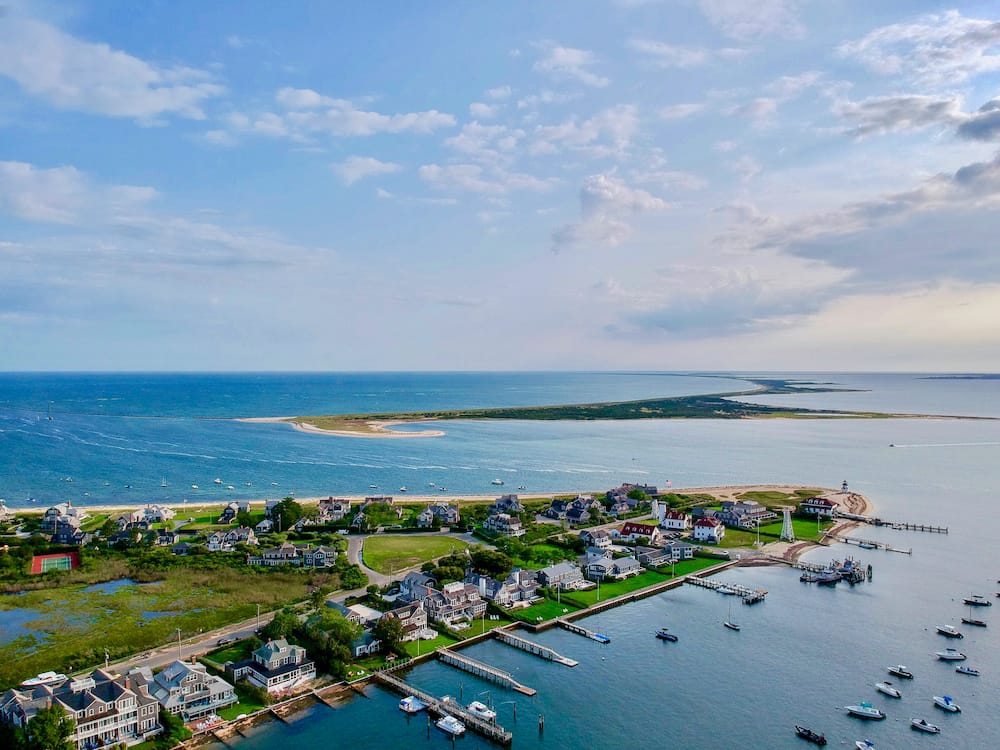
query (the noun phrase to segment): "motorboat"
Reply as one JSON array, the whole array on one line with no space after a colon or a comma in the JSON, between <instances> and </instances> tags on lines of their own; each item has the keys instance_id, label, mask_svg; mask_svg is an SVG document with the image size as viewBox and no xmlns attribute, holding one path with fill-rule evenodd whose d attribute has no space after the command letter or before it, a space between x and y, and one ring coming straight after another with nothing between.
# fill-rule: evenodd
<instances>
[{"instance_id":1,"label":"motorboat","mask_svg":"<svg viewBox=\"0 0 1000 750\"><path fill-rule=\"evenodd\" d=\"M479 701L472 701L467 707L469 713L477 717L486 721L491 722L496 719L496 711L492 710L485 704Z\"/></svg>"},{"instance_id":2,"label":"motorboat","mask_svg":"<svg viewBox=\"0 0 1000 750\"><path fill-rule=\"evenodd\" d=\"M864 739L866 740L859 740L855 742L855 747L859 750L871 750L876 747L870 740Z\"/></svg>"},{"instance_id":3,"label":"motorboat","mask_svg":"<svg viewBox=\"0 0 1000 750\"><path fill-rule=\"evenodd\" d=\"M192 484L190 489L197 490L199 489L199 486L195 484Z\"/></svg>"},{"instance_id":4,"label":"motorboat","mask_svg":"<svg viewBox=\"0 0 1000 750\"><path fill-rule=\"evenodd\" d=\"M883 681L875 684L875 688L880 692L889 696L897 699L902 697L900 692L897 688L893 686L891 682Z\"/></svg>"},{"instance_id":5,"label":"motorboat","mask_svg":"<svg viewBox=\"0 0 1000 750\"><path fill-rule=\"evenodd\" d=\"M947 661L960 661L965 660L967 656L953 648L948 648L944 650L935 652L935 654L939 659Z\"/></svg>"},{"instance_id":6,"label":"motorboat","mask_svg":"<svg viewBox=\"0 0 1000 750\"><path fill-rule=\"evenodd\" d=\"M48 671L39 674L35 677L30 678L22 682L20 686L27 687L32 687L55 684L63 682L68 679L66 675L61 673L57 673L53 671Z\"/></svg>"},{"instance_id":7,"label":"motorboat","mask_svg":"<svg viewBox=\"0 0 1000 750\"><path fill-rule=\"evenodd\" d=\"M963 603L969 606L992 606L992 602L981 595L971 595L971 596L963 599Z\"/></svg>"},{"instance_id":8,"label":"motorboat","mask_svg":"<svg viewBox=\"0 0 1000 750\"><path fill-rule=\"evenodd\" d=\"M979 670L974 668L962 665L956 668L955 670L957 673L964 674L972 676L980 676Z\"/></svg>"},{"instance_id":9,"label":"motorboat","mask_svg":"<svg viewBox=\"0 0 1000 750\"><path fill-rule=\"evenodd\" d=\"M904 665L896 665L888 668L889 673L897 677L905 679L913 679L913 673L908 670Z\"/></svg>"},{"instance_id":10,"label":"motorboat","mask_svg":"<svg viewBox=\"0 0 1000 750\"><path fill-rule=\"evenodd\" d=\"M517 489L520 491L526 490L527 489L526 485L519 485Z\"/></svg>"},{"instance_id":11,"label":"motorboat","mask_svg":"<svg viewBox=\"0 0 1000 750\"><path fill-rule=\"evenodd\" d=\"M160 486L161 488L165 488L168 486L167 482L165 478L162 478Z\"/></svg>"},{"instance_id":12,"label":"motorboat","mask_svg":"<svg viewBox=\"0 0 1000 750\"><path fill-rule=\"evenodd\" d=\"M669 632L667 628L661 628L656 631L655 636L659 639L672 642L675 642L679 640L677 635Z\"/></svg>"},{"instance_id":13,"label":"motorboat","mask_svg":"<svg viewBox=\"0 0 1000 750\"><path fill-rule=\"evenodd\" d=\"M406 486L401 486L399 489L400 492L404 492L404 493L408 491Z\"/></svg>"},{"instance_id":14,"label":"motorboat","mask_svg":"<svg viewBox=\"0 0 1000 750\"><path fill-rule=\"evenodd\" d=\"M725 585L721 585L715 589L717 592L728 596L735 595L739 592L729 586Z\"/></svg>"},{"instance_id":15,"label":"motorboat","mask_svg":"<svg viewBox=\"0 0 1000 750\"><path fill-rule=\"evenodd\" d=\"M937 625L936 629L938 633L950 638L964 638L963 634L957 630L954 626L948 625Z\"/></svg>"},{"instance_id":16,"label":"motorboat","mask_svg":"<svg viewBox=\"0 0 1000 750\"><path fill-rule=\"evenodd\" d=\"M877 545L873 543L869 542L861 542L857 545L862 549L870 550L877 549Z\"/></svg>"},{"instance_id":17,"label":"motorboat","mask_svg":"<svg viewBox=\"0 0 1000 750\"><path fill-rule=\"evenodd\" d=\"M953 713L961 711L961 708L956 704L955 704L950 696L944 695L946 696L933 696L934 703L940 708Z\"/></svg>"},{"instance_id":18,"label":"motorboat","mask_svg":"<svg viewBox=\"0 0 1000 750\"><path fill-rule=\"evenodd\" d=\"M497 478L497 479L492 480L491 484L496 486L500 486L504 485L504 481L501 479Z\"/></svg>"},{"instance_id":19,"label":"motorboat","mask_svg":"<svg viewBox=\"0 0 1000 750\"><path fill-rule=\"evenodd\" d=\"M815 581L818 585L836 585L843 578L842 574L835 570L818 574Z\"/></svg>"},{"instance_id":20,"label":"motorboat","mask_svg":"<svg viewBox=\"0 0 1000 750\"><path fill-rule=\"evenodd\" d=\"M226 489L230 491L235 490L235 486L231 485L228 485L227 484Z\"/></svg>"},{"instance_id":21,"label":"motorboat","mask_svg":"<svg viewBox=\"0 0 1000 750\"><path fill-rule=\"evenodd\" d=\"M427 704L415 696L411 695L400 700L399 705L399 709L410 714L414 714L424 710L427 708Z\"/></svg>"},{"instance_id":22,"label":"motorboat","mask_svg":"<svg viewBox=\"0 0 1000 750\"><path fill-rule=\"evenodd\" d=\"M435 723L436 726L443 731L454 736L461 736L466 730L466 726L454 717L449 715L445 715Z\"/></svg>"},{"instance_id":23,"label":"motorboat","mask_svg":"<svg viewBox=\"0 0 1000 750\"><path fill-rule=\"evenodd\" d=\"M814 731L809 728L798 725L796 725L795 728L797 735L802 738L821 746L825 746L827 743L825 736Z\"/></svg>"},{"instance_id":24,"label":"motorboat","mask_svg":"<svg viewBox=\"0 0 1000 750\"><path fill-rule=\"evenodd\" d=\"M846 706L845 707L849 714L861 718L873 720L881 720L886 718L886 714L882 711L874 707L866 701L859 704Z\"/></svg>"},{"instance_id":25,"label":"motorboat","mask_svg":"<svg viewBox=\"0 0 1000 750\"><path fill-rule=\"evenodd\" d=\"M940 727L934 724L928 722L922 718L911 718L911 727L925 732L935 734L940 733Z\"/></svg>"},{"instance_id":26,"label":"motorboat","mask_svg":"<svg viewBox=\"0 0 1000 750\"><path fill-rule=\"evenodd\" d=\"M221 479L221 478L216 477L213 481L213 483L217 485L221 485L223 483Z\"/></svg>"}]
</instances>

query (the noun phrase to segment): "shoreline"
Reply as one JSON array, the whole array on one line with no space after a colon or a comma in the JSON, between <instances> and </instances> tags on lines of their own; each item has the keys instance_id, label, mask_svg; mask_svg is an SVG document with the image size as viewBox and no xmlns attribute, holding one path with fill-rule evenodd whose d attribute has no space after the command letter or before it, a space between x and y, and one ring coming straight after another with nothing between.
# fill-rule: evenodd
<instances>
[{"instance_id":1,"label":"shoreline","mask_svg":"<svg viewBox=\"0 0 1000 750\"><path fill-rule=\"evenodd\" d=\"M293 429L304 433L317 434L345 437L368 438L385 438L389 439L442 437L446 434L443 430L435 429L414 432L394 430L393 427L406 424L419 424L422 420L370 420L362 422L357 422L359 429L332 429L322 428L308 422L298 421L300 417L260 417L238 418L233 421L249 423L285 423L291 425ZM367 429L360 429L361 423Z\"/></svg>"}]
</instances>

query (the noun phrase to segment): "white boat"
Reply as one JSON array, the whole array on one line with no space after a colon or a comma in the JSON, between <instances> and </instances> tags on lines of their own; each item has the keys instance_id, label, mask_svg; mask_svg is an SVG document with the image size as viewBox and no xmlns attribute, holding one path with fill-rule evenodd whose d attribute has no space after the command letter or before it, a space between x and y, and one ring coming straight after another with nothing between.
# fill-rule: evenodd
<instances>
[{"instance_id":1,"label":"white boat","mask_svg":"<svg viewBox=\"0 0 1000 750\"><path fill-rule=\"evenodd\" d=\"M51 671L41 673L35 677L27 679L20 684L24 687L33 687L54 684L64 682L69 678L64 674L58 673Z\"/></svg>"},{"instance_id":2,"label":"white boat","mask_svg":"<svg viewBox=\"0 0 1000 750\"><path fill-rule=\"evenodd\" d=\"M855 742L855 747L859 750L870 750L876 747L871 741L866 739L867 740L859 740Z\"/></svg>"},{"instance_id":3,"label":"white boat","mask_svg":"<svg viewBox=\"0 0 1000 750\"><path fill-rule=\"evenodd\" d=\"M369 487L369 489L377 489L379 485L375 484L370 484Z\"/></svg>"},{"instance_id":4,"label":"white boat","mask_svg":"<svg viewBox=\"0 0 1000 750\"><path fill-rule=\"evenodd\" d=\"M223 483L222 482L221 478L218 478L218 477L213 480L213 483L217 485L221 485Z\"/></svg>"},{"instance_id":5,"label":"white boat","mask_svg":"<svg viewBox=\"0 0 1000 750\"><path fill-rule=\"evenodd\" d=\"M278 486L278 482L271 482L271 486Z\"/></svg>"},{"instance_id":6,"label":"white boat","mask_svg":"<svg viewBox=\"0 0 1000 750\"><path fill-rule=\"evenodd\" d=\"M940 660L951 661L958 661L965 660L967 656L953 648L948 648L944 650L935 652L935 654Z\"/></svg>"},{"instance_id":7,"label":"white boat","mask_svg":"<svg viewBox=\"0 0 1000 750\"><path fill-rule=\"evenodd\" d=\"M517 489L520 491L526 490L528 488L524 485L519 485Z\"/></svg>"},{"instance_id":8,"label":"white boat","mask_svg":"<svg viewBox=\"0 0 1000 750\"><path fill-rule=\"evenodd\" d=\"M970 606L980 606L985 607L992 606L992 602L988 600L982 595L971 595L971 596L963 599L963 603Z\"/></svg>"},{"instance_id":9,"label":"white boat","mask_svg":"<svg viewBox=\"0 0 1000 750\"><path fill-rule=\"evenodd\" d=\"M730 603L729 609L729 613L727 619L723 624L726 628L736 631L740 631L741 626L733 620L732 615L732 604Z\"/></svg>"},{"instance_id":10,"label":"white boat","mask_svg":"<svg viewBox=\"0 0 1000 750\"><path fill-rule=\"evenodd\" d=\"M954 713L962 710L957 704L955 704L950 696L944 695L946 696L933 696L933 700L936 705L944 710Z\"/></svg>"},{"instance_id":11,"label":"white boat","mask_svg":"<svg viewBox=\"0 0 1000 750\"><path fill-rule=\"evenodd\" d=\"M399 701L399 709L407 713L413 714L425 710L428 705L415 696L410 695Z\"/></svg>"},{"instance_id":12,"label":"white boat","mask_svg":"<svg viewBox=\"0 0 1000 750\"><path fill-rule=\"evenodd\" d=\"M406 492L408 491L406 486L401 486L399 489L400 492Z\"/></svg>"},{"instance_id":13,"label":"white boat","mask_svg":"<svg viewBox=\"0 0 1000 750\"><path fill-rule=\"evenodd\" d=\"M955 670L957 673L969 675L974 676L980 676L980 673L978 669L973 668L962 665L956 668Z\"/></svg>"},{"instance_id":14,"label":"white boat","mask_svg":"<svg viewBox=\"0 0 1000 750\"><path fill-rule=\"evenodd\" d=\"M162 488L166 488L168 486L167 482L165 478L164 477L161 481L160 487Z\"/></svg>"},{"instance_id":15,"label":"white boat","mask_svg":"<svg viewBox=\"0 0 1000 750\"><path fill-rule=\"evenodd\" d=\"M875 684L875 688L880 692L894 698L901 698L901 694L899 690L893 686L891 682L883 681Z\"/></svg>"},{"instance_id":16,"label":"white boat","mask_svg":"<svg viewBox=\"0 0 1000 750\"><path fill-rule=\"evenodd\" d=\"M195 484L191 484L191 489L198 490L199 488L199 486Z\"/></svg>"},{"instance_id":17,"label":"white boat","mask_svg":"<svg viewBox=\"0 0 1000 750\"><path fill-rule=\"evenodd\" d=\"M935 734L940 733L940 727L928 722L922 718L911 718L911 726L916 729L929 733Z\"/></svg>"},{"instance_id":18,"label":"white boat","mask_svg":"<svg viewBox=\"0 0 1000 750\"><path fill-rule=\"evenodd\" d=\"M504 481L501 479L497 478L497 479L492 480L491 484L498 486L500 486L504 485Z\"/></svg>"},{"instance_id":19,"label":"white boat","mask_svg":"<svg viewBox=\"0 0 1000 750\"><path fill-rule=\"evenodd\" d=\"M860 704L845 706L845 710L849 713L860 718L876 720L881 720L886 718L886 714L882 711L874 707L868 702L861 702Z\"/></svg>"},{"instance_id":20,"label":"white boat","mask_svg":"<svg viewBox=\"0 0 1000 750\"><path fill-rule=\"evenodd\" d=\"M436 726L443 731L454 736L463 735L466 729L464 724L452 716L446 715L436 722Z\"/></svg>"},{"instance_id":21,"label":"white boat","mask_svg":"<svg viewBox=\"0 0 1000 750\"><path fill-rule=\"evenodd\" d=\"M496 718L496 712L480 701L473 701L467 706L468 711L473 715L486 721L493 722Z\"/></svg>"},{"instance_id":22,"label":"white boat","mask_svg":"<svg viewBox=\"0 0 1000 750\"><path fill-rule=\"evenodd\" d=\"M248 487L252 486L252 482L251 481L247 481L243 484Z\"/></svg>"},{"instance_id":23,"label":"white boat","mask_svg":"<svg viewBox=\"0 0 1000 750\"><path fill-rule=\"evenodd\" d=\"M936 629L938 633L951 638L964 638L963 634L957 630L953 625L937 625Z\"/></svg>"}]
</instances>

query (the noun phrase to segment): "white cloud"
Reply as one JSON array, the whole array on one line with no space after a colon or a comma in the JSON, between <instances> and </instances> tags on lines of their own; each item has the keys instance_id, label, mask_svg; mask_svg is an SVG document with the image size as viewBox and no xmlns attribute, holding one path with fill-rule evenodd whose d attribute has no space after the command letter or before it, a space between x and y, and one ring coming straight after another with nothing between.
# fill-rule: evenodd
<instances>
[{"instance_id":1,"label":"white cloud","mask_svg":"<svg viewBox=\"0 0 1000 750\"><path fill-rule=\"evenodd\" d=\"M620 154L628 149L638 130L639 122L636 108L631 105L621 105L601 111L589 119L579 121L575 116L558 125L538 126L532 134L533 141L530 149L533 154L554 153L564 149L583 151L595 156L604 156Z\"/></svg>"},{"instance_id":2,"label":"white cloud","mask_svg":"<svg viewBox=\"0 0 1000 750\"><path fill-rule=\"evenodd\" d=\"M631 235L631 227L627 222L628 217L639 214L664 211L668 205L665 201L642 189L630 187L621 179L610 173L591 175L585 179L580 189L580 202L581 222L562 226L553 232L553 250L557 251L581 244L594 244L617 247Z\"/></svg>"},{"instance_id":3,"label":"white cloud","mask_svg":"<svg viewBox=\"0 0 1000 750\"><path fill-rule=\"evenodd\" d=\"M508 85L504 85L502 86L496 87L486 90L485 94L487 98L494 100L501 100L509 98L512 94L512 88Z\"/></svg>"},{"instance_id":4,"label":"white cloud","mask_svg":"<svg viewBox=\"0 0 1000 750\"><path fill-rule=\"evenodd\" d=\"M933 125L955 126L969 118L962 110L962 96L907 95L869 97L860 101L840 101L833 106L833 113L852 124L848 132L860 138L870 135L919 129Z\"/></svg>"},{"instance_id":5,"label":"white cloud","mask_svg":"<svg viewBox=\"0 0 1000 750\"><path fill-rule=\"evenodd\" d=\"M796 75L788 76L782 76L768 84L765 88L766 92L781 100L785 100L793 98L816 85L824 77L820 71L807 71Z\"/></svg>"},{"instance_id":6,"label":"white cloud","mask_svg":"<svg viewBox=\"0 0 1000 750\"><path fill-rule=\"evenodd\" d=\"M207 72L185 67L160 67L104 44L83 41L41 21L18 17L0 18L0 74L17 82L25 91L46 101L59 108L117 117L127 117L150 123L167 114L193 119L204 119L203 102L224 93L224 87L212 81Z\"/></svg>"},{"instance_id":7,"label":"white cloud","mask_svg":"<svg viewBox=\"0 0 1000 750\"><path fill-rule=\"evenodd\" d=\"M366 177L393 173L399 171L403 168L398 164L390 162L383 162L372 157L352 156L342 162L330 166L334 172L338 174L346 185L350 185Z\"/></svg>"},{"instance_id":8,"label":"white cloud","mask_svg":"<svg viewBox=\"0 0 1000 750\"><path fill-rule=\"evenodd\" d=\"M532 65L534 70L545 73L556 79L567 79L577 81L588 86L600 88L606 87L611 82L608 78L595 74L589 70L596 62L595 56L590 51L568 47L560 46L552 42L545 42L540 45L544 52L543 56Z\"/></svg>"},{"instance_id":9,"label":"white cloud","mask_svg":"<svg viewBox=\"0 0 1000 750\"><path fill-rule=\"evenodd\" d=\"M422 165L418 170L419 177L435 189L454 192L467 192L485 195L503 195L514 191L547 192L555 186L556 181L552 179L540 179L524 173L511 172L501 169L486 170L482 166L474 164L459 164L442 166L437 164Z\"/></svg>"},{"instance_id":10,"label":"white cloud","mask_svg":"<svg viewBox=\"0 0 1000 750\"><path fill-rule=\"evenodd\" d=\"M728 163L728 166L739 175L741 181L745 183L750 181L759 174L763 170L760 164L752 155L743 155Z\"/></svg>"},{"instance_id":11,"label":"white cloud","mask_svg":"<svg viewBox=\"0 0 1000 750\"><path fill-rule=\"evenodd\" d=\"M501 125L485 125L474 121L463 126L460 133L445 140L445 146L483 162L495 163L508 157L525 135L524 131Z\"/></svg>"},{"instance_id":12,"label":"white cloud","mask_svg":"<svg viewBox=\"0 0 1000 750\"><path fill-rule=\"evenodd\" d=\"M688 118L701 112L705 109L704 103L680 103L663 107L656 112L660 118L666 120L679 120Z\"/></svg>"},{"instance_id":13,"label":"white cloud","mask_svg":"<svg viewBox=\"0 0 1000 750\"><path fill-rule=\"evenodd\" d=\"M744 0L698 0L699 7L708 20L724 34L740 40L757 38L773 35L788 37L799 37L805 32L798 16L800 0L758 0L751 2Z\"/></svg>"},{"instance_id":14,"label":"white cloud","mask_svg":"<svg viewBox=\"0 0 1000 750\"><path fill-rule=\"evenodd\" d=\"M707 49L674 45L652 40L635 38L628 41L628 46L662 68L690 68L705 64L712 57Z\"/></svg>"},{"instance_id":15,"label":"white cloud","mask_svg":"<svg viewBox=\"0 0 1000 750\"><path fill-rule=\"evenodd\" d=\"M896 75L928 85L951 87L977 75L1000 70L1000 21L966 18L957 9L941 13L921 16L911 22L894 24L876 29L860 39L843 43L836 49L840 56L856 60L870 69L885 75Z\"/></svg>"},{"instance_id":16,"label":"white cloud","mask_svg":"<svg viewBox=\"0 0 1000 750\"><path fill-rule=\"evenodd\" d=\"M474 102L469 105L469 112L472 117L479 119L491 119L495 117L499 111L499 107L480 102Z\"/></svg>"},{"instance_id":17,"label":"white cloud","mask_svg":"<svg viewBox=\"0 0 1000 750\"><path fill-rule=\"evenodd\" d=\"M765 120L771 117L777 110L778 103L776 99L764 97L761 97L734 107L729 110L729 114L757 121Z\"/></svg>"}]
</instances>

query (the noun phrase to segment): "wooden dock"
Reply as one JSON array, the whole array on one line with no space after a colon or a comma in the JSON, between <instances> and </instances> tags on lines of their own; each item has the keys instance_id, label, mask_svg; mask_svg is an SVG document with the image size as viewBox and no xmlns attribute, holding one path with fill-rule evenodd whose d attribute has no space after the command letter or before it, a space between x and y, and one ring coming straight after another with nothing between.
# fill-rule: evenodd
<instances>
[{"instance_id":1,"label":"wooden dock","mask_svg":"<svg viewBox=\"0 0 1000 750\"><path fill-rule=\"evenodd\" d=\"M512 632L496 628L493 632L496 639L506 644L535 655L541 658L571 667L577 666L580 662L561 655L551 648L538 644Z\"/></svg>"},{"instance_id":2,"label":"wooden dock","mask_svg":"<svg viewBox=\"0 0 1000 750\"><path fill-rule=\"evenodd\" d=\"M870 540L832 534L828 534L827 537L848 544L854 544L867 549L877 549L906 554L912 554L912 548L905 549L894 547L886 543L874 540Z\"/></svg>"},{"instance_id":3,"label":"wooden dock","mask_svg":"<svg viewBox=\"0 0 1000 750\"><path fill-rule=\"evenodd\" d=\"M582 635L592 640L605 644L610 643L610 638L604 635L597 633L575 623L570 622L561 618L556 620L556 624L563 629Z\"/></svg>"},{"instance_id":4,"label":"wooden dock","mask_svg":"<svg viewBox=\"0 0 1000 750\"><path fill-rule=\"evenodd\" d=\"M690 576L686 578L685 582L690 584L724 593L730 593L734 595L740 596L744 604L754 604L764 600L768 591L761 589L754 589L740 584L728 583L712 579L701 578L696 576Z\"/></svg>"},{"instance_id":5,"label":"wooden dock","mask_svg":"<svg viewBox=\"0 0 1000 750\"><path fill-rule=\"evenodd\" d=\"M441 648L436 652L439 659L449 665L467 672L479 677L502 685L528 696L533 696L537 694L537 690L521 684L508 672L476 660L459 653L448 648Z\"/></svg>"},{"instance_id":6,"label":"wooden dock","mask_svg":"<svg viewBox=\"0 0 1000 750\"><path fill-rule=\"evenodd\" d=\"M512 741L512 733L506 730L498 724L486 721L470 713L456 701L439 699L432 695L413 687L403 680L388 672L379 672L374 675L374 679L381 684L404 696L413 695L426 704L429 712L438 716L451 715L456 717L469 729L499 744L510 745Z\"/></svg>"},{"instance_id":7,"label":"wooden dock","mask_svg":"<svg viewBox=\"0 0 1000 750\"><path fill-rule=\"evenodd\" d=\"M921 524L908 522L896 521L875 517L849 513L841 511L834 511L834 517L857 521L870 524L876 526L887 526L895 530L903 530L946 534L950 533L948 527L936 526L928 524Z\"/></svg>"}]
</instances>

